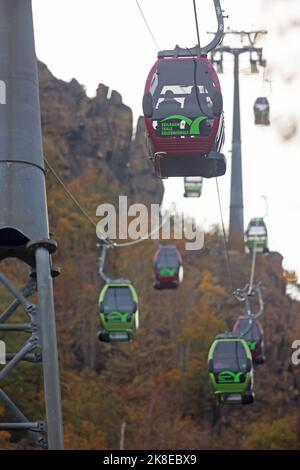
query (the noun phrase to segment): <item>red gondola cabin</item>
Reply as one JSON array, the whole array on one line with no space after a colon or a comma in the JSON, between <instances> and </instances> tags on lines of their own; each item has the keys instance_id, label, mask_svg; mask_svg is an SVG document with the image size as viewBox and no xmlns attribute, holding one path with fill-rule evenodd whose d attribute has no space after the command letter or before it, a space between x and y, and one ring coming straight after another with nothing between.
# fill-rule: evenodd
<instances>
[{"instance_id":1,"label":"red gondola cabin","mask_svg":"<svg viewBox=\"0 0 300 470\"><path fill-rule=\"evenodd\" d=\"M250 326L249 318L242 317L238 319L234 325L233 329L233 333L242 337L247 343L251 352L254 365L255 364L262 364L265 362L264 339L264 332L261 323L254 318Z\"/></svg>"},{"instance_id":2,"label":"red gondola cabin","mask_svg":"<svg viewBox=\"0 0 300 470\"><path fill-rule=\"evenodd\" d=\"M197 55L197 48L189 49L182 49L177 46L173 51L163 51L158 54L158 59L151 69L146 82L143 103L143 110L147 132L150 156L154 163L156 173L159 177L200 176L208 178L223 175L226 170L226 160L221 151L224 141L223 101L218 77L212 65L205 55Z\"/></svg>"},{"instance_id":3,"label":"red gondola cabin","mask_svg":"<svg viewBox=\"0 0 300 470\"><path fill-rule=\"evenodd\" d=\"M182 281L183 277L182 259L180 254L176 247L172 245L164 246L159 248L156 253L154 257L154 267L155 279L154 288L159 289L170 289L177 288Z\"/></svg>"}]
</instances>

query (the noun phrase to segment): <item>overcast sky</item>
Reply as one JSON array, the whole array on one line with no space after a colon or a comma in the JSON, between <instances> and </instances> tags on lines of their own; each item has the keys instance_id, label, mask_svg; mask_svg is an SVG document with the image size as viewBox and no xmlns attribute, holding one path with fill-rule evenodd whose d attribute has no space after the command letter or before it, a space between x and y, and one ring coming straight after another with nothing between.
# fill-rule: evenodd
<instances>
[{"instance_id":1,"label":"overcast sky","mask_svg":"<svg viewBox=\"0 0 300 470\"><path fill-rule=\"evenodd\" d=\"M300 208L299 185L300 163L299 154L299 142L295 139L287 143L282 140L279 130L279 124L288 128L292 118L297 122L299 113L297 96L299 87L299 76L297 65L299 58L299 4L299 0L254 0L248 1L222 0L222 6L229 16L224 25L240 29L269 29L269 36L263 44L272 76L272 87L264 83L262 76L241 75L241 97L245 222L251 217L265 215L265 206L262 194L268 197L269 212L266 221L269 231L271 249L280 251L285 257L285 265L300 272L300 252L298 248L298 233ZM99 83L104 83L122 94L124 102L133 108L135 118L141 113L141 103L146 76L156 57L157 50L143 22L135 0L33 0L37 55L56 76L67 81L74 77L85 86L89 95L93 96ZM139 0L160 48L172 48L177 44L190 47L196 44L196 36L193 18L192 0ZM202 200L185 200L181 195L182 180L170 179L166 183L165 204L176 203L178 208L194 214L206 228L220 221L215 181L205 180ZM232 106L232 61L227 57L225 65L225 74L220 77L223 91L226 123L226 139L225 152L229 164L227 174L219 180L225 220L227 225L229 216L229 196ZM252 108L255 97L269 95L272 124L271 128L254 126ZM216 25L212 0L199 0L199 18L202 44L208 41L206 31L215 29ZM243 60L241 67L243 73L247 71L248 64Z\"/></svg>"},{"instance_id":2,"label":"overcast sky","mask_svg":"<svg viewBox=\"0 0 300 470\"><path fill-rule=\"evenodd\" d=\"M75 77L86 86L89 94L93 95L100 81L121 92L125 102L133 107L135 112L141 113L141 97L146 76L155 59L157 50L143 22L135 0L33 0L37 51L39 58L45 61L55 75L67 80ZM193 16L192 0L140 0L140 4L146 16L160 48L173 48L176 43L186 46L193 46L197 42ZM234 0L223 0L222 6L231 17L225 22L229 26L243 28L261 26L258 6L262 0L252 0L248 12ZM199 0L199 23L201 31L201 38L205 43L207 30L215 31L216 22L212 0Z\"/></svg>"}]
</instances>

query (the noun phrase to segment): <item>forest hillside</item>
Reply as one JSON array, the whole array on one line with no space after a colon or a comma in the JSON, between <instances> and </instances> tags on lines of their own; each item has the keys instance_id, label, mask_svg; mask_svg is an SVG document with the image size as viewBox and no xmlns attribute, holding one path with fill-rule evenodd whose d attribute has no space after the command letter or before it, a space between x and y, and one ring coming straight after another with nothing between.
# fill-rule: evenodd
<instances>
[{"instance_id":1,"label":"forest hillside","mask_svg":"<svg viewBox=\"0 0 300 470\"><path fill-rule=\"evenodd\" d=\"M53 260L61 269L61 275L54 280L66 449L119 449L121 428L125 424L125 449L300 449L300 368L291 364L291 343L300 337L300 304L286 294L287 282L280 253L272 252L267 256L257 255L256 280L262 282L266 308L262 321L265 331L267 362L255 369L255 402L252 406L216 407L209 387L207 367L208 350L216 334L231 330L234 320L243 313L243 307L232 295L233 288L243 287L249 279L251 260L250 255L234 251L229 252L232 272L232 286L226 263L223 238L218 228L206 234L204 248L198 252L184 250L184 242L174 241L182 254L185 274L183 284L175 291L157 291L153 289L153 274L152 259L157 247L151 240L128 248L109 251L106 269L110 276L132 279L140 298L141 326L133 341L127 344L103 344L96 339L99 326L97 314L98 298L102 283L98 273L99 251L94 227L81 215L51 173L47 171L47 182L50 228L53 238L59 242L59 249ZM95 221L96 208L102 201L117 204L119 194L129 195L131 202L158 203L162 200L163 186L153 175L144 143L143 124L140 120L133 139L132 111L123 104L121 95L100 84L95 99L88 98L83 88L76 80L66 83L53 77L45 65L40 63L40 84L45 156L62 177L68 187ZM10 375L5 385L6 389L28 416L38 420L43 414L42 377L40 365L24 363ZM0 432L0 449L31 448L33 444L24 434ZM26 268L19 263L12 268L6 265L6 273L17 279L19 286L26 278ZM22 337L11 334L6 339L10 353L20 346ZM0 293L1 309L9 300L8 294L1 288ZM2 406L0 412L2 421L9 420Z\"/></svg>"}]
</instances>

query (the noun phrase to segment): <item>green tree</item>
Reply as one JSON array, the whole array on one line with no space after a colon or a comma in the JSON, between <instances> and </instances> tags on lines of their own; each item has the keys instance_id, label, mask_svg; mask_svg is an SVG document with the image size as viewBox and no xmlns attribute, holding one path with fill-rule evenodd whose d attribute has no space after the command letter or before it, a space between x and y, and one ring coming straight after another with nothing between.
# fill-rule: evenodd
<instances>
[{"instance_id":1,"label":"green tree","mask_svg":"<svg viewBox=\"0 0 300 470\"><path fill-rule=\"evenodd\" d=\"M243 446L244 449L261 450L293 450L299 448L299 443L297 443L297 436L290 418L283 418L270 422L263 420L251 425L249 429L250 433Z\"/></svg>"}]
</instances>

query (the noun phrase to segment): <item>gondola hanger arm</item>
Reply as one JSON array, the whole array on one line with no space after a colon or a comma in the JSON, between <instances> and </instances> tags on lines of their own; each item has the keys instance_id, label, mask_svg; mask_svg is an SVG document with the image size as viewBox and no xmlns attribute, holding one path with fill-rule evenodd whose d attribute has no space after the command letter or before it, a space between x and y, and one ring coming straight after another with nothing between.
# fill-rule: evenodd
<instances>
[{"instance_id":1,"label":"gondola hanger arm","mask_svg":"<svg viewBox=\"0 0 300 470\"><path fill-rule=\"evenodd\" d=\"M216 32L214 37L211 42L204 47L201 47L200 53L202 54L206 54L214 49L222 42L224 34L224 20L225 16L223 14L224 10L222 10L220 2L220 0L214 0L214 3L217 20L218 26L217 32Z\"/></svg>"},{"instance_id":2,"label":"gondola hanger arm","mask_svg":"<svg viewBox=\"0 0 300 470\"><path fill-rule=\"evenodd\" d=\"M107 254L107 250L111 247L110 245L102 244L103 245L99 244L97 246L101 248L101 250L99 260L99 271L98 271L100 276L103 280L106 284L107 283L111 282L111 279L107 276L106 275L104 271L106 258Z\"/></svg>"},{"instance_id":3,"label":"gondola hanger arm","mask_svg":"<svg viewBox=\"0 0 300 470\"><path fill-rule=\"evenodd\" d=\"M252 292L249 292L249 284L246 284L244 288L239 288L234 291L233 294L236 299L242 302L244 302L248 296L253 295Z\"/></svg>"},{"instance_id":4,"label":"gondola hanger arm","mask_svg":"<svg viewBox=\"0 0 300 470\"><path fill-rule=\"evenodd\" d=\"M264 301L262 296L262 292L260 284L259 284L255 286L254 289L256 293L259 305L259 309L257 313L254 315L256 319L257 318L260 317L264 312L265 304L264 306Z\"/></svg>"}]
</instances>

